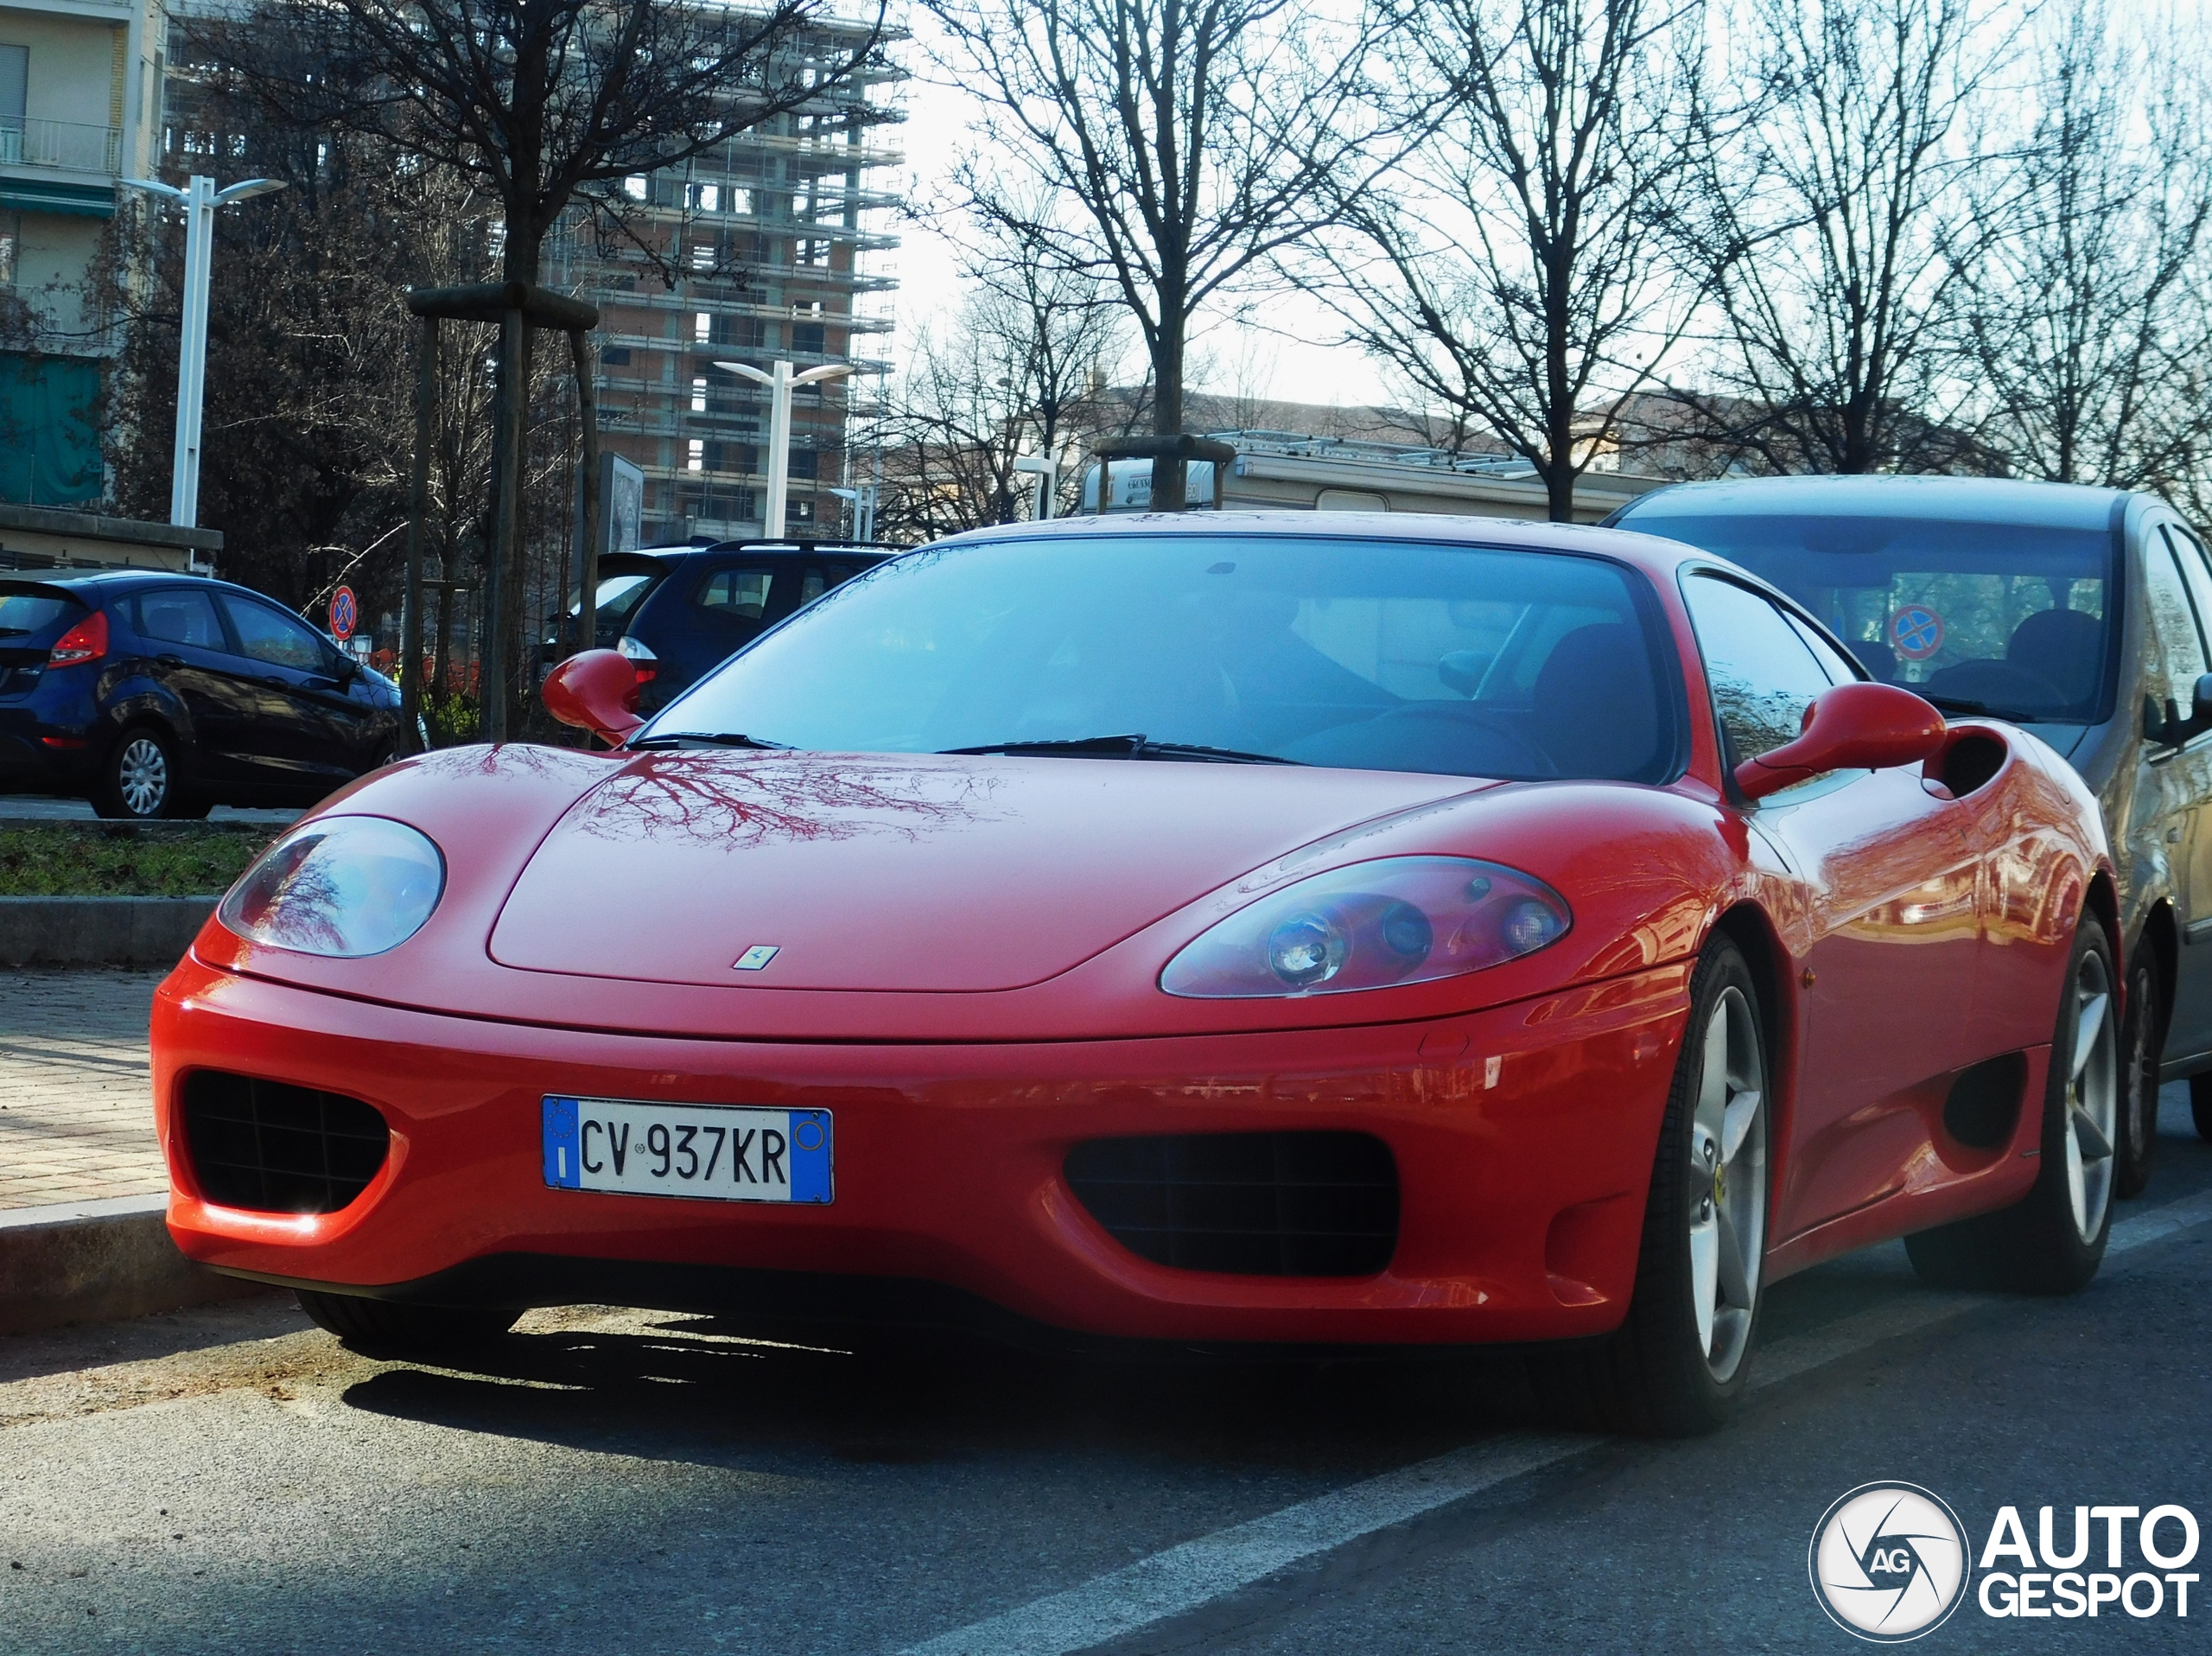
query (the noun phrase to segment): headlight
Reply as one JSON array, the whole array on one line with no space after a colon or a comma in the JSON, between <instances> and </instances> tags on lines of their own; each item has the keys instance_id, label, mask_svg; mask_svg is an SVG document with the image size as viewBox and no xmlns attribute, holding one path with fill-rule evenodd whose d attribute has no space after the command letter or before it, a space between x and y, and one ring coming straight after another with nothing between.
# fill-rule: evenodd
<instances>
[{"instance_id":1,"label":"headlight","mask_svg":"<svg viewBox=\"0 0 2212 1656\"><path fill-rule=\"evenodd\" d=\"M334 816L303 825L272 844L232 888L219 908L218 916L229 929L256 944L324 957L358 958L383 953L411 937L430 916L442 895L445 875L442 856L432 840L410 826L383 818Z\"/></svg>"},{"instance_id":2,"label":"headlight","mask_svg":"<svg viewBox=\"0 0 2212 1656\"><path fill-rule=\"evenodd\" d=\"M1459 857L1424 856L1377 859L1311 876L1270 895L1217 923L1180 951L1161 975L1160 986L1168 994L1193 998L1252 998L1341 992L1420 983L1482 970L1544 947L1567 932L1573 919L1564 901L1542 882L1503 865Z\"/></svg>"}]
</instances>

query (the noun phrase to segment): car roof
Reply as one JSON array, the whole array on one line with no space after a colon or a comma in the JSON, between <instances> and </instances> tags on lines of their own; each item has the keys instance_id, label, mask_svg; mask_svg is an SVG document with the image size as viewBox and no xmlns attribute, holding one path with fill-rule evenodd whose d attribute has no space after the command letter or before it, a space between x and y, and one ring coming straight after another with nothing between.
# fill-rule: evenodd
<instances>
[{"instance_id":1,"label":"car roof","mask_svg":"<svg viewBox=\"0 0 2212 1656\"><path fill-rule=\"evenodd\" d=\"M86 589L105 591L119 591L133 586L166 579L175 579L212 582L211 577L175 571L142 569L83 570L26 569L0 571L0 583L41 585L70 590Z\"/></svg>"},{"instance_id":2,"label":"car roof","mask_svg":"<svg viewBox=\"0 0 2212 1656\"><path fill-rule=\"evenodd\" d=\"M733 540L711 543L645 547L601 555L601 566L618 565L625 559L648 558L671 565L685 559L741 553L775 557L827 557L879 561L893 555L898 549L880 545L838 541L762 540Z\"/></svg>"},{"instance_id":3,"label":"car roof","mask_svg":"<svg viewBox=\"0 0 2212 1656\"><path fill-rule=\"evenodd\" d=\"M1294 511L1275 512L1205 512L1137 513L1063 519L972 530L931 544L931 548L995 541L1169 536L1359 539L1448 543L1505 550L1567 552L1605 557L1636 566L1656 578L1667 579L1684 563L1711 564L1720 560L1686 545L1635 530L1472 516L1417 513Z\"/></svg>"},{"instance_id":4,"label":"car roof","mask_svg":"<svg viewBox=\"0 0 2212 1656\"><path fill-rule=\"evenodd\" d=\"M2017 479L1936 476L1853 475L1793 475L1675 484L1643 496L1621 509L1617 521L1650 525L1656 534L1666 518L1751 515L1803 515L1903 518L1964 522L1995 522L2024 526L2103 530L2113 525L2115 512L2131 497L2126 491L2107 487Z\"/></svg>"}]
</instances>

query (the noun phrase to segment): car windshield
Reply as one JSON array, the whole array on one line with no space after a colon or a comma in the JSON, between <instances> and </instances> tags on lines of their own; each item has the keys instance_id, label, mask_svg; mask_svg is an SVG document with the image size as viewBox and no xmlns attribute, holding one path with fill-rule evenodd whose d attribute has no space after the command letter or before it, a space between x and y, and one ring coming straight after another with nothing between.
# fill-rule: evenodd
<instances>
[{"instance_id":1,"label":"car windshield","mask_svg":"<svg viewBox=\"0 0 2212 1656\"><path fill-rule=\"evenodd\" d=\"M1674 774L1680 727L1673 656L1656 638L1642 577L1599 558L1409 541L1211 534L1042 538L950 545L902 556L838 587L670 704L643 736L671 745L688 734L719 742L847 752L1021 752L1136 760L1293 763L1531 780L1565 777L1662 781Z\"/></svg>"},{"instance_id":2,"label":"car windshield","mask_svg":"<svg viewBox=\"0 0 2212 1656\"><path fill-rule=\"evenodd\" d=\"M1730 559L1791 595L1846 641L1873 677L1912 689L1952 709L2049 723L2087 723L2108 716L2113 663L2114 538L2108 529L1872 516L1668 513L1647 509L1629 513L1622 526L1681 541Z\"/></svg>"}]
</instances>

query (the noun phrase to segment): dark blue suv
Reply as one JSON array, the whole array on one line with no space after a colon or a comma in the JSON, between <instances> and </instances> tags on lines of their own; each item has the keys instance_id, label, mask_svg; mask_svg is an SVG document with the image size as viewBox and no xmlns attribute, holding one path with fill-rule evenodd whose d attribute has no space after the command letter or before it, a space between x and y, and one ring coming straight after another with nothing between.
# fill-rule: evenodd
<instances>
[{"instance_id":1,"label":"dark blue suv","mask_svg":"<svg viewBox=\"0 0 2212 1656\"><path fill-rule=\"evenodd\" d=\"M728 541L609 554L601 558L595 645L620 648L633 662L641 680L640 710L653 712L759 634L822 594L892 554L880 546L847 543ZM541 671L556 659L555 628L549 620L542 641ZM563 631L572 640L579 607L572 604Z\"/></svg>"},{"instance_id":2,"label":"dark blue suv","mask_svg":"<svg viewBox=\"0 0 2212 1656\"><path fill-rule=\"evenodd\" d=\"M0 789L88 797L100 816L129 819L203 816L213 804L309 804L390 758L397 743L398 694L390 681L354 662L294 612L241 587L200 577L144 570L0 579Z\"/></svg>"}]
</instances>

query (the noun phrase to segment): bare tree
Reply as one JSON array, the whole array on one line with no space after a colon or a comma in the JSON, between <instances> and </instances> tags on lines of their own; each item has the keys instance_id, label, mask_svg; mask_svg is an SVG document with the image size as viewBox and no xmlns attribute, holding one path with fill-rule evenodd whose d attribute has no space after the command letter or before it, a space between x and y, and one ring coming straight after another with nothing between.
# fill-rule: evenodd
<instances>
[{"instance_id":1,"label":"bare tree","mask_svg":"<svg viewBox=\"0 0 2212 1656\"><path fill-rule=\"evenodd\" d=\"M1058 456L1072 441L1094 434L1103 412L1096 394L1123 343L1119 309L1093 278L1047 266L1017 246L974 261L968 273L975 286L946 336L918 341L908 372L875 436L887 450L887 497L880 522L886 538L917 541L1020 518L1032 489L1040 487L1014 466L1023 454Z\"/></svg>"},{"instance_id":2,"label":"bare tree","mask_svg":"<svg viewBox=\"0 0 2212 1656\"><path fill-rule=\"evenodd\" d=\"M399 541L391 533L404 513L404 457L391 435L409 424L414 328L401 300L406 282L455 280L479 258L496 222L496 207L461 175L407 162L380 140L276 121L201 62L192 37L181 29L171 35L180 65L168 92L169 120L186 139L179 162L219 152L228 165L285 182L286 190L215 220L203 436L202 521L226 531L225 572L305 610L342 577L360 589L369 618L398 602ZM117 389L131 417L110 424L108 453L118 506L130 514L165 518L169 495L181 272L181 226L128 209L113 220L92 309L118 317L123 334ZM456 385L458 405L442 411L452 429L483 424L467 406L482 383ZM487 457L477 451L467 475L477 501L490 474ZM440 498L441 524L456 511L473 521L479 506Z\"/></svg>"},{"instance_id":3,"label":"bare tree","mask_svg":"<svg viewBox=\"0 0 2212 1656\"><path fill-rule=\"evenodd\" d=\"M1330 247L1331 277L1319 289L1347 322L1348 338L1390 366L1420 403L1442 411L1460 443L1499 443L1529 461L1545 483L1550 518L1571 521L1574 489L1623 404L1643 386L1688 322L1696 292L1666 257L1690 175L1699 107L1696 4L1652 0L1392 0L1387 72L1376 91L1387 121L1415 128L1421 137L1390 187L1347 199L1344 210L1359 240Z\"/></svg>"},{"instance_id":4,"label":"bare tree","mask_svg":"<svg viewBox=\"0 0 2212 1656\"><path fill-rule=\"evenodd\" d=\"M1723 449L1765 470L1848 473L1978 467L1986 459L1955 423L1973 392L1955 350L1963 276L1975 263L1980 225L1964 188L1978 153L1971 120L2011 42L1969 0L1749 0L1744 16L1751 37L1738 77L1758 111L1733 135L1711 144L1697 253L1713 271L1722 333L1709 393L1684 392L1683 399Z\"/></svg>"},{"instance_id":5,"label":"bare tree","mask_svg":"<svg viewBox=\"0 0 2212 1656\"><path fill-rule=\"evenodd\" d=\"M992 113L959 177L971 208L1016 241L1042 250L1049 264L1110 281L1135 320L1151 361L1155 433L1182 431L1185 347L1193 316L1274 252L1327 223L1344 180L1369 178L1386 157L1343 101L1345 77L1365 51L1357 31L1330 24L1313 0L926 0L948 35L948 67L992 105ZM1151 499L1164 510L1183 504L1180 463L1156 462ZM1058 196L1070 205L1066 213L1036 204Z\"/></svg>"},{"instance_id":6,"label":"bare tree","mask_svg":"<svg viewBox=\"0 0 2212 1656\"><path fill-rule=\"evenodd\" d=\"M816 56L808 25L827 0L771 0L756 10L703 0L245 0L199 27L204 47L271 111L302 131L353 131L480 185L499 205L496 265L506 282L537 283L549 236L574 206L588 203L601 223L623 221L630 209L624 181L676 164L750 127L801 108L880 49L880 22L856 47ZM491 656L504 666L486 729L499 736L517 694L524 569L520 536L501 555L495 535L485 584L494 593ZM513 347L523 372L496 387L494 491L517 496L499 518L520 525L528 513L520 401L532 379L529 329Z\"/></svg>"},{"instance_id":7,"label":"bare tree","mask_svg":"<svg viewBox=\"0 0 2212 1656\"><path fill-rule=\"evenodd\" d=\"M801 46L805 27L823 0L779 0L753 10L696 0L258 0L203 27L207 45L269 105L301 127L351 129L476 180L501 207L499 264L505 280L537 281L547 236L580 195L619 215L625 179L670 166L777 115L796 110L878 48L879 35L842 61L812 61Z\"/></svg>"},{"instance_id":8,"label":"bare tree","mask_svg":"<svg viewBox=\"0 0 2212 1656\"><path fill-rule=\"evenodd\" d=\"M1978 198L1990 226L1980 279L1965 303L1974 363L1988 390L1987 435L2017 469L2047 479L2194 494L2212 443L2212 408L2203 379L2212 356L2212 314L2202 297L2212 229L2212 143L2208 143L2203 61L2167 17L2121 27L2100 6L2069 0L2050 37L2033 123L2015 167Z\"/></svg>"}]
</instances>

